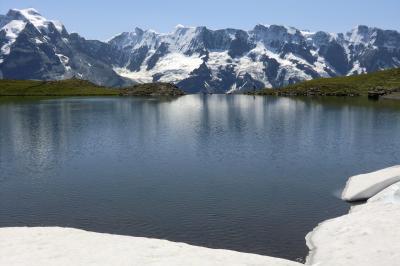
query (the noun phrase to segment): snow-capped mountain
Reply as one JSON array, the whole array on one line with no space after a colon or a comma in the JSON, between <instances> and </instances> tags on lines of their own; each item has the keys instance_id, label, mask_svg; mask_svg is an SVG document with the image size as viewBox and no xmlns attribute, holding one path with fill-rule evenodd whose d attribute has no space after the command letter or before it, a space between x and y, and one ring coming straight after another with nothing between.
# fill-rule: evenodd
<instances>
[{"instance_id":1,"label":"snow-capped mountain","mask_svg":"<svg viewBox=\"0 0 400 266\"><path fill-rule=\"evenodd\" d=\"M85 40L77 34L69 34L61 23L45 19L34 9L10 10L6 16L0 16L0 77L24 79L61 79L75 76L90 80L100 85L121 86L134 82L172 82L188 92L212 92L217 93L238 92L266 87L278 87L308 79L365 73L387 68L400 67L400 32L360 26L346 33L334 34L320 31L316 32L302 31L295 28L275 25L257 25L250 31L235 29L212 30L205 27L186 27L179 25L170 33L164 34L137 28L132 32L121 33L107 42Z\"/></svg>"},{"instance_id":2,"label":"snow-capped mountain","mask_svg":"<svg viewBox=\"0 0 400 266\"><path fill-rule=\"evenodd\" d=\"M57 79L64 79L74 77L90 80L98 84L113 86L122 86L131 82L120 76L112 69L112 65L119 63L118 59L122 57L122 53L105 43L98 41L89 41L82 38L77 34L69 34L65 28L60 22L48 20L42 16L33 8L21 10L12 9L4 16L0 16L0 78L11 79L42 79L46 80Z\"/></svg>"},{"instance_id":3,"label":"snow-capped mountain","mask_svg":"<svg viewBox=\"0 0 400 266\"><path fill-rule=\"evenodd\" d=\"M133 32L120 34L109 41L111 45L130 53L130 57L126 65L115 67L116 72L122 76L141 82L161 81L174 82L179 86L190 92L206 91L211 92L233 92L249 90L265 87L278 87L304 80L316 78L349 75L363 73L400 66L400 36L398 32L360 26L345 34L334 34L323 32L315 32L301 31L294 28L275 25L257 25L251 31L246 31L234 29L212 30L202 27L194 28L179 26L171 33L163 34L137 29Z\"/></svg>"}]
</instances>

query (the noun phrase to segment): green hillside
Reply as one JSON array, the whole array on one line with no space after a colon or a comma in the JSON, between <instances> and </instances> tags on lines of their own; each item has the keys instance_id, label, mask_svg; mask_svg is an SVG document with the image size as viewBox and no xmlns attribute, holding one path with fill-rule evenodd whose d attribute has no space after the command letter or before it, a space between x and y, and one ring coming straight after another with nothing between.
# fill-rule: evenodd
<instances>
[{"instance_id":1,"label":"green hillside","mask_svg":"<svg viewBox=\"0 0 400 266\"><path fill-rule=\"evenodd\" d=\"M0 80L0 96L94 96L119 95L120 90L98 86L88 81L76 79L68 79L70 80L50 81L43 81L21 80Z\"/></svg>"},{"instance_id":2,"label":"green hillside","mask_svg":"<svg viewBox=\"0 0 400 266\"><path fill-rule=\"evenodd\" d=\"M367 96L369 91L377 90L391 92L391 91L400 89L400 69L391 69L367 74L343 77L327 78L316 79L299 83L278 89L265 89L249 94L264 95L297 96L318 95L325 96Z\"/></svg>"}]
</instances>

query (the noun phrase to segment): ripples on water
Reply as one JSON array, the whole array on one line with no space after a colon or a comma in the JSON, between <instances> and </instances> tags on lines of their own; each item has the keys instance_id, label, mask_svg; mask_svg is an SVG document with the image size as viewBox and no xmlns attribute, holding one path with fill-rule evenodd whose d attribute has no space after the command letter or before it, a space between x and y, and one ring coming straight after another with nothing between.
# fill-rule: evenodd
<instances>
[{"instance_id":1,"label":"ripples on water","mask_svg":"<svg viewBox=\"0 0 400 266\"><path fill-rule=\"evenodd\" d=\"M229 249L294 259L305 256L307 252L304 239L306 233L323 220L346 213L348 207L336 197L334 191L343 186L348 176L399 163L399 144L400 122L398 103L379 103L340 99L319 100L287 98L215 95L211 96L191 95L175 99L117 98L75 98L27 101L5 101L0 104L0 226L69 226L102 232L170 239L208 247Z\"/></svg>"}]
</instances>

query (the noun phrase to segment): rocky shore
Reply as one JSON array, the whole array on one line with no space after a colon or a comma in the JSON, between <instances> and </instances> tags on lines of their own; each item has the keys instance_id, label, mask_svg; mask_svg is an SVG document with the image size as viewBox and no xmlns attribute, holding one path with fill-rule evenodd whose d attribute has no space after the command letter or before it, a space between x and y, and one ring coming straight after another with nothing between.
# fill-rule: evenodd
<instances>
[{"instance_id":1,"label":"rocky shore","mask_svg":"<svg viewBox=\"0 0 400 266\"><path fill-rule=\"evenodd\" d=\"M180 89L175 85L170 83L147 83L145 84L138 84L131 87L121 89L120 96L157 96L174 97L181 96L185 95L185 92Z\"/></svg>"}]
</instances>

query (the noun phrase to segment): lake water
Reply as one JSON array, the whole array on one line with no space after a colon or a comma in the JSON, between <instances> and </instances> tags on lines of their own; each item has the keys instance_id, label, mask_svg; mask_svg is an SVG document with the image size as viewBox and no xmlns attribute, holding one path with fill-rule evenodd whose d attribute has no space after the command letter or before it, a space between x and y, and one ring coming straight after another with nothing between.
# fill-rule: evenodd
<instances>
[{"instance_id":1,"label":"lake water","mask_svg":"<svg viewBox=\"0 0 400 266\"><path fill-rule=\"evenodd\" d=\"M337 198L348 176L400 163L400 102L373 102L362 99L327 98L315 99L216 95L210 96L190 95L175 99L126 98L73 98L38 100L0 100L0 226L63 226L80 228L100 232L159 238L215 248L229 249L293 259L304 258L308 252L304 238L320 221L347 213L349 206Z\"/></svg>"}]
</instances>

